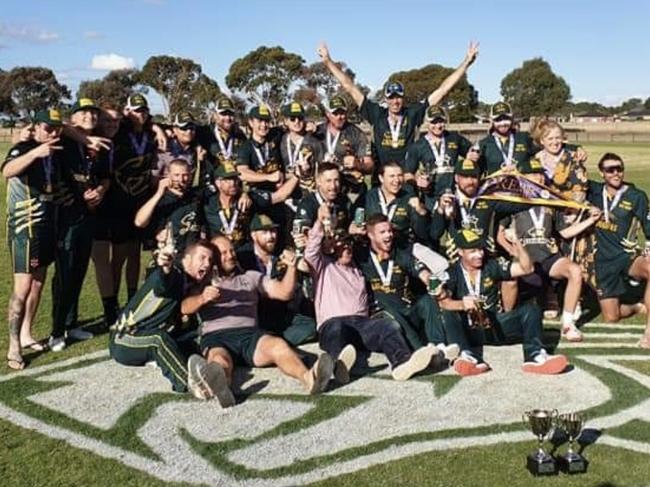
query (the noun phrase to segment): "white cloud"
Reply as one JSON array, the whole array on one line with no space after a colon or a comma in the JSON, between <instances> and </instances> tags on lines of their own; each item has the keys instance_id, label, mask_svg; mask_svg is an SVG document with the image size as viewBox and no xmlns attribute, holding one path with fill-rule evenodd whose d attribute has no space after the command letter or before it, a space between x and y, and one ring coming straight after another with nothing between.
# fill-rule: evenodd
<instances>
[{"instance_id":1,"label":"white cloud","mask_svg":"<svg viewBox=\"0 0 650 487\"><path fill-rule=\"evenodd\" d=\"M0 23L0 37L28 43L50 43L55 42L61 39L61 36L57 33L32 26L14 24Z\"/></svg>"},{"instance_id":2,"label":"white cloud","mask_svg":"<svg viewBox=\"0 0 650 487\"><path fill-rule=\"evenodd\" d=\"M121 56L114 53L92 56L91 69L100 70L108 70L129 69L135 67L135 63L133 58Z\"/></svg>"},{"instance_id":3,"label":"white cloud","mask_svg":"<svg viewBox=\"0 0 650 487\"><path fill-rule=\"evenodd\" d=\"M90 40L95 39L99 39L104 37L102 33L95 31L85 31L83 34L84 38Z\"/></svg>"}]
</instances>

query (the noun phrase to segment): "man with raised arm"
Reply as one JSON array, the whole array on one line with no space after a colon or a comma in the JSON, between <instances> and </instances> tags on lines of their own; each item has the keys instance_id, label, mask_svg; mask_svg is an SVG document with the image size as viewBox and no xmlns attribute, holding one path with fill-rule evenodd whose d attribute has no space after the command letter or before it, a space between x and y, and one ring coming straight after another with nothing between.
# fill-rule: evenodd
<instances>
[{"instance_id":1,"label":"man with raised arm","mask_svg":"<svg viewBox=\"0 0 650 487\"><path fill-rule=\"evenodd\" d=\"M349 76L331 59L329 50L323 42L318 48L317 52L323 63L359 107L361 116L373 125L373 141L377 156L378 168L390 161L396 161L402 164L405 159L407 147L415 140L416 133L424 119L427 106L439 104L463 76L469 67L475 60L478 54L478 43L470 43L464 59L458 67L442 83L439 87L430 94L425 101L406 105L404 101L405 91L401 82L389 80L384 87L384 95L387 105L387 109L367 98Z\"/></svg>"}]
</instances>

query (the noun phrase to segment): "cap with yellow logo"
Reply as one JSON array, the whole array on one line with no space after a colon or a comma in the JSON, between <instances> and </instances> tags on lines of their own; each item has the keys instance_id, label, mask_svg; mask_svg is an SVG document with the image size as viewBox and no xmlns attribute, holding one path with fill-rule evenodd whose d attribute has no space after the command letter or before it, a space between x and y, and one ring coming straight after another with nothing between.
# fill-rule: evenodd
<instances>
[{"instance_id":1,"label":"cap with yellow logo","mask_svg":"<svg viewBox=\"0 0 650 487\"><path fill-rule=\"evenodd\" d=\"M63 120L60 111L56 109L48 109L46 110L42 110L36 113L34 117L34 122L39 123L45 123L51 126L60 126L63 124Z\"/></svg>"},{"instance_id":2,"label":"cap with yellow logo","mask_svg":"<svg viewBox=\"0 0 650 487\"><path fill-rule=\"evenodd\" d=\"M248 114L249 118L254 118L259 120L263 120L270 121L271 119L271 114L268 106L264 105L259 105L251 108Z\"/></svg>"},{"instance_id":3,"label":"cap with yellow logo","mask_svg":"<svg viewBox=\"0 0 650 487\"><path fill-rule=\"evenodd\" d=\"M72 109L72 113L76 113L78 111L88 110L92 110L99 111L99 108L92 99L88 98L81 98L73 104Z\"/></svg>"}]
</instances>

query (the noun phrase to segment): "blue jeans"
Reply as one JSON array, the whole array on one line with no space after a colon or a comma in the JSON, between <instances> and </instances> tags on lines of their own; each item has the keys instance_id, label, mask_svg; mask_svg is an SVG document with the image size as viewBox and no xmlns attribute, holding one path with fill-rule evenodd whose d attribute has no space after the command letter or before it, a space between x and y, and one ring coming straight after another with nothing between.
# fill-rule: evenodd
<instances>
[{"instance_id":1,"label":"blue jeans","mask_svg":"<svg viewBox=\"0 0 650 487\"><path fill-rule=\"evenodd\" d=\"M343 316L330 319L323 323L319 330L319 345L335 359L346 345L351 344L359 351L379 352L385 354L389 362L393 368L408 360L411 356L411 352L402 334L399 324L393 320L386 318L372 318L360 316Z\"/></svg>"}]
</instances>

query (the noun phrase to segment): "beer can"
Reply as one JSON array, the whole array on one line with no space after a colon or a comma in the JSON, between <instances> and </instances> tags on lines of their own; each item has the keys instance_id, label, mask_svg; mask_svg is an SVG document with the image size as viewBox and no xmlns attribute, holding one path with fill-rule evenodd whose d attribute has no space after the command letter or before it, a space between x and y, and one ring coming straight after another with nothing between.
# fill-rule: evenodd
<instances>
[{"instance_id":1,"label":"beer can","mask_svg":"<svg viewBox=\"0 0 650 487\"><path fill-rule=\"evenodd\" d=\"M360 207L355 210L354 219L354 224L359 227L364 225L365 223L365 209Z\"/></svg>"},{"instance_id":2,"label":"beer can","mask_svg":"<svg viewBox=\"0 0 650 487\"><path fill-rule=\"evenodd\" d=\"M302 229L304 225L304 220L300 219L294 219L293 222L292 230L292 234L297 235L301 233L302 233Z\"/></svg>"},{"instance_id":3,"label":"beer can","mask_svg":"<svg viewBox=\"0 0 650 487\"><path fill-rule=\"evenodd\" d=\"M429 280L428 287L428 294L432 296L439 296L442 291L442 286L441 288L442 283L440 279L439 278L435 276L431 276Z\"/></svg>"}]
</instances>

